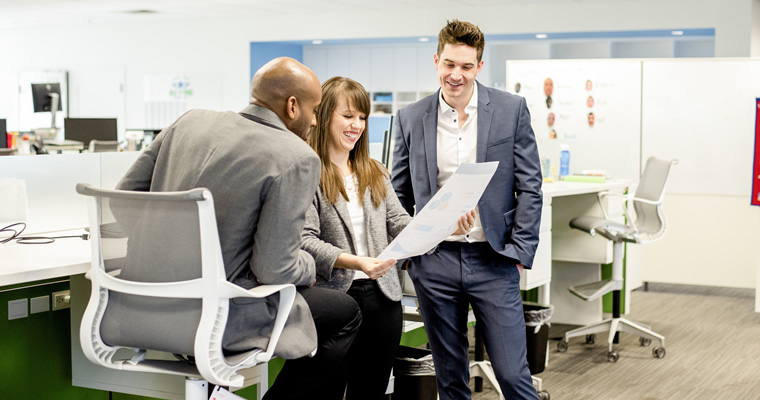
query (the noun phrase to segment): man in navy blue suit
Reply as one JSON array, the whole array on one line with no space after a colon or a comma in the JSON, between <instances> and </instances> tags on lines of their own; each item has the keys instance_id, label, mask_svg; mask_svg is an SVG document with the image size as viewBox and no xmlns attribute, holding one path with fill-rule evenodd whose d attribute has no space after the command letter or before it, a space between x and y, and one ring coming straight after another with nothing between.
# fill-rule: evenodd
<instances>
[{"instance_id":1,"label":"man in navy blue suit","mask_svg":"<svg viewBox=\"0 0 760 400\"><path fill-rule=\"evenodd\" d=\"M419 301L433 356L440 399L470 399L467 324L468 309L471 305L483 334L485 345L502 392L508 399L537 399L526 358L525 326L519 284L522 269L531 267L537 246L542 204L540 163L530 117L524 98L484 86L474 80L483 67L484 37L478 26L453 19L440 31L434 61L441 90L399 111L395 123L395 140L392 171L392 183L400 201L410 214L423 208L461 163L499 161L498 169L477 205L477 219L468 234L453 235L428 254L413 258L409 270Z\"/></svg>"}]
</instances>

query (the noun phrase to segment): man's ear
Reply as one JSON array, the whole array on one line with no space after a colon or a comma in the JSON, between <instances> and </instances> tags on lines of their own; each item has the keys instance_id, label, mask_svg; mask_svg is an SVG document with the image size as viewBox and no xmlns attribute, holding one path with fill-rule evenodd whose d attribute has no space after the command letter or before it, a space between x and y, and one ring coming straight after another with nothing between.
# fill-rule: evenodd
<instances>
[{"instance_id":1,"label":"man's ear","mask_svg":"<svg viewBox=\"0 0 760 400\"><path fill-rule=\"evenodd\" d=\"M291 120L295 120L297 118L298 112L298 102L295 96L291 96L287 98L286 107L286 113L287 117Z\"/></svg>"}]
</instances>

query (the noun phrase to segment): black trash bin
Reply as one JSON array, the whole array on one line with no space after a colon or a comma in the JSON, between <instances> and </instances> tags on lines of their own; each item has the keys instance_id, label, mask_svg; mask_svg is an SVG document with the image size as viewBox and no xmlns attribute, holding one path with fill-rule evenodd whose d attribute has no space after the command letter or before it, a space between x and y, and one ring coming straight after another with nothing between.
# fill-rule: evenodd
<instances>
[{"instance_id":1,"label":"black trash bin","mask_svg":"<svg viewBox=\"0 0 760 400\"><path fill-rule=\"evenodd\" d=\"M400 346L397 352L396 359L394 363L394 390L392 396L392 400L435 400L437 397L437 390L434 366L431 353L429 350L403 346Z\"/></svg>"},{"instance_id":2,"label":"black trash bin","mask_svg":"<svg viewBox=\"0 0 760 400\"><path fill-rule=\"evenodd\" d=\"M546 366L549 332L549 321L553 312L553 306L549 305L543 305L536 303L524 302L523 304L526 329L527 355L529 367L531 374L537 374L543 372Z\"/></svg>"}]
</instances>

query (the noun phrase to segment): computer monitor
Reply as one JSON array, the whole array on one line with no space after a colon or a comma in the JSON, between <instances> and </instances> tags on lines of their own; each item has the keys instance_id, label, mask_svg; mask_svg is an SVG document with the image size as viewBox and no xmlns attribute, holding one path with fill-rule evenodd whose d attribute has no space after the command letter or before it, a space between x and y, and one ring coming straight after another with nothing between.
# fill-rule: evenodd
<instances>
[{"instance_id":1,"label":"computer monitor","mask_svg":"<svg viewBox=\"0 0 760 400\"><path fill-rule=\"evenodd\" d=\"M59 83L31 83L32 91L32 96L34 111L35 113L42 112L49 112L53 110L53 100L55 99L56 106L55 104L56 111L62 111L61 91Z\"/></svg>"},{"instance_id":2,"label":"computer monitor","mask_svg":"<svg viewBox=\"0 0 760 400\"><path fill-rule=\"evenodd\" d=\"M73 140L82 142L86 147L91 140L110 141L117 141L117 118L64 118L64 132L66 140Z\"/></svg>"},{"instance_id":3,"label":"computer monitor","mask_svg":"<svg viewBox=\"0 0 760 400\"><path fill-rule=\"evenodd\" d=\"M393 150L392 146L393 144L393 135L394 117L392 114L389 119L389 125L387 130L385 130L384 135L383 145L382 160L381 160L383 164L386 168L390 168L391 154Z\"/></svg>"},{"instance_id":4,"label":"computer monitor","mask_svg":"<svg viewBox=\"0 0 760 400\"><path fill-rule=\"evenodd\" d=\"M7 141L7 130L6 119L0 119L0 148L7 148L9 147Z\"/></svg>"}]
</instances>

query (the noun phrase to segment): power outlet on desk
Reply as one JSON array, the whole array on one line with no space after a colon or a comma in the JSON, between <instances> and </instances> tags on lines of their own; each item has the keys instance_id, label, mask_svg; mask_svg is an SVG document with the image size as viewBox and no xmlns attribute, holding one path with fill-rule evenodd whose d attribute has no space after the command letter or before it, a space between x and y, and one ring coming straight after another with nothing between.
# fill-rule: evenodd
<instances>
[{"instance_id":1,"label":"power outlet on desk","mask_svg":"<svg viewBox=\"0 0 760 400\"><path fill-rule=\"evenodd\" d=\"M53 311L70 308L70 293L69 289L64 291L54 292L52 294L53 299L52 302L53 307L52 308Z\"/></svg>"}]
</instances>

